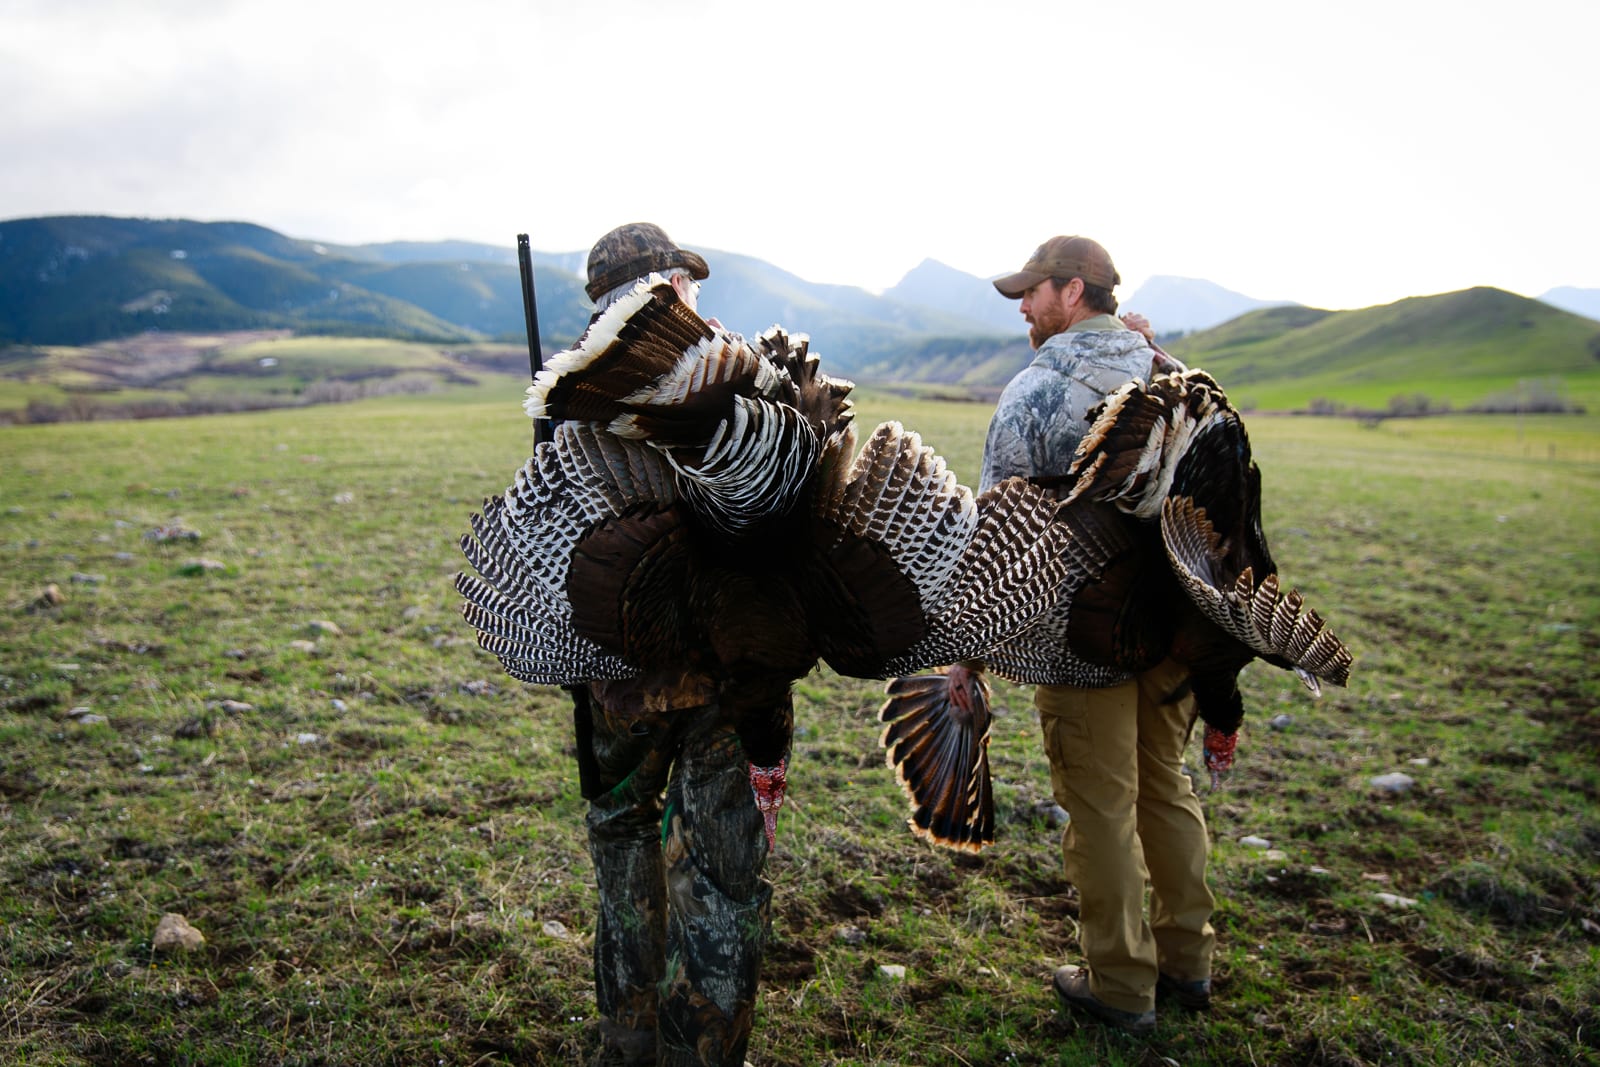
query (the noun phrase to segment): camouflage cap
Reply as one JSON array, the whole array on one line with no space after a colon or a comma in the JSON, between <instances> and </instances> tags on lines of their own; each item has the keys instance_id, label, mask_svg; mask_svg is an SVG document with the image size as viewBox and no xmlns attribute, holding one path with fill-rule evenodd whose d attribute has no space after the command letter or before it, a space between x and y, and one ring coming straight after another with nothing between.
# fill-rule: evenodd
<instances>
[{"instance_id":1,"label":"camouflage cap","mask_svg":"<svg viewBox=\"0 0 1600 1067\"><path fill-rule=\"evenodd\" d=\"M607 292L630 280L675 267L685 268L696 280L708 278L709 270L705 260L697 254L677 247L660 227L649 223L631 223L617 227L600 238L593 247L587 261L588 282L585 290L591 300L597 300Z\"/></svg>"},{"instance_id":2,"label":"camouflage cap","mask_svg":"<svg viewBox=\"0 0 1600 1067\"><path fill-rule=\"evenodd\" d=\"M1019 299L1030 288L1049 278L1081 277L1086 283L1110 290L1120 283L1120 278L1107 251L1098 243L1086 237L1076 236L1055 236L1039 246L1020 271L994 280L993 284L1000 293L1010 299Z\"/></svg>"}]
</instances>

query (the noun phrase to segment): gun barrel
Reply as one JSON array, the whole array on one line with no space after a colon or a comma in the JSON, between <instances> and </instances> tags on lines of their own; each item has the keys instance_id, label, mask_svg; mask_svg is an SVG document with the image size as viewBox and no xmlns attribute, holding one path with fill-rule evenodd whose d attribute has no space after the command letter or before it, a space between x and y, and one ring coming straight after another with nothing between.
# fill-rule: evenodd
<instances>
[{"instance_id":1,"label":"gun barrel","mask_svg":"<svg viewBox=\"0 0 1600 1067\"><path fill-rule=\"evenodd\" d=\"M529 351L531 378L536 379L542 367L542 347L540 342L533 267L528 234L518 234L517 239L518 255L527 339ZM535 419L535 443L550 439L551 429L548 419Z\"/></svg>"}]
</instances>

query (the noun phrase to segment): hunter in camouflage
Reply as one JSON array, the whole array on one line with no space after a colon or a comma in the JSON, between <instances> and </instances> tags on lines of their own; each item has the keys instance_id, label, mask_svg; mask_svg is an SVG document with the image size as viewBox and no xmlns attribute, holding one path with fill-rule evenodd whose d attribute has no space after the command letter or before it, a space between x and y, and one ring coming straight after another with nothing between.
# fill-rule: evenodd
<instances>
[{"instance_id":1,"label":"hunter in camouflage","mask_svg":"<svg viewBox=\"0 0 1600 1067\"><path fill-rule=\"evenodd\" d=\"M771 885L761 877L769 846L749 778L749 761L722 702L727 681L686 669L573 688L578 760L589 810L586 823L598 894L594 949L594 976L602 1046L599 1062L609 1065L742 1065L751 1034L762 957L770 928ZM663 274L692 309L698 281L710 275L704 258L675 244L658 225L631 222L597 240L589 256L587 293L599 306L650 273Z\"/></svg>"}]
</instances>

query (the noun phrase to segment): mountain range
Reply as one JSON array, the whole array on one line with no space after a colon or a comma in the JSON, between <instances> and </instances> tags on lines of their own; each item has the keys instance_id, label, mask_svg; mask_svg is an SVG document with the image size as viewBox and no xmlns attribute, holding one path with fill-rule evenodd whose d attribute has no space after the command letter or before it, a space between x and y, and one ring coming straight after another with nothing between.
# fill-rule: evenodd
<instances>
[{"instance_id":1,"label":"mountain range","mask_svg":"<svg viewBox=\"0 0 1600 1067\"><path fill-rule=\"evenodd\" d=\"M1548 291L1540 296L1540 300L1555 307L1584 316L1591 319L1600 320L1600 289L1590 288L1558 287Z\"/></svg>"},{"instance_id":2,"label":"mountain range","mask_svg":"<svg viewBox=\"0 0 1600 1067\"><path fill-rule=\"evenodd\" d=\"M170 331L288 328L307 333L360 334L446 342L521 339L525 331L515 247L456 241L342 245L295 239L250 223L64 216L0 222L0 343L83 344L158 329ZM703 249L714 270L703 291L704 305L731 328L753 334L776 322L810 333L816 346L846 367L882 359L937 337L1020 338L1026 331L1016 303L1000 296L985 280L927 259L881 296L855 287L810 282L754 257ZM1203 329L1267 304L1201 280L1157 276L1123 301L1146 315L1167 335ZM590 306L582 290L586 252L534 252L541 341L552 349L569 344L586 324Z\"/></svg>"},{"instance_id":3,"label":"mountain range","mask_svg":"<svg viewBox=\"0 0 1600 1067\"><path fill-rule=\"evenodd\" d=\"M157 331L171 334L276 329L311 334L399 338L445 345L524 344L525 326L515 248L460 241L341 245L296 239L250 223L64 216L0 222L0 351L7 345L82 345ZM1175 354L1225 372L1230 386L1260 387L1263 404L1304 404L1313 385L1336 395L1371 394L1443 374L1470 384L1478 394L1533 375L1587 380L1600 355L1594 318L1600 315L1600 290L1552 289L1546 303L1488 288L1414 299L1376 308L1334 312L1245 296L1200 279L1156 276L1129 295L1122 306L1148 316ZM986 280L926 259L882 295L854 287L810 282L765 261L735 253L699 249L713 268L702 289L701 307L732 329L754 335L775 322L808 333L833 372L864 380L950 386L982 394L993 392L1031 358L1017 304L1001 297ZM588 322L591 307L582 289L586 251L533 253L542 346L548 351L569 345ZM1274 391L1273 382L1298 381L1291 392Z\"/></svg>"}]
</instances>

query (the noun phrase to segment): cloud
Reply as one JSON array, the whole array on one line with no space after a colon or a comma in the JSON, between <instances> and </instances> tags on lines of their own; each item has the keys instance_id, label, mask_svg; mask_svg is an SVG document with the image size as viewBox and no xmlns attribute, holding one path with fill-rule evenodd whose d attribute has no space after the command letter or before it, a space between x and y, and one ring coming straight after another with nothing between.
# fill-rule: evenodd
<instances>
[{"instance_id":1,"label":"cloud","mask_svg":"<svg viewBox=\"0 0 1600 1067\"><path fill-rule=\"evenodd\" d=\"M1512 19L1479 3L1454 6L1446 18L1410 5L1187 4L1141 0L1095 13L1062 3L653 3L613 0L599 13L567 3L153 2L8 0L0 46L0 200L14 216L93 213L245 220L328 242L460 238L508 243L524 231L544 250L579 250L616 223L652 218L684 243L757 255L813 280L886 287L927 255L979 275L1008 270L1050 233L1087 232L1111 247L1130 285L1155 272L1207 278L1255 296L1351 307L1481 283L1534 294L1556 285L1600 286L1593 249L1600 237L1589 189L1600 153L1588 134L1587 44L1600 24L1590 7L1533 0Z\"/></svg>"}]
</instances>

